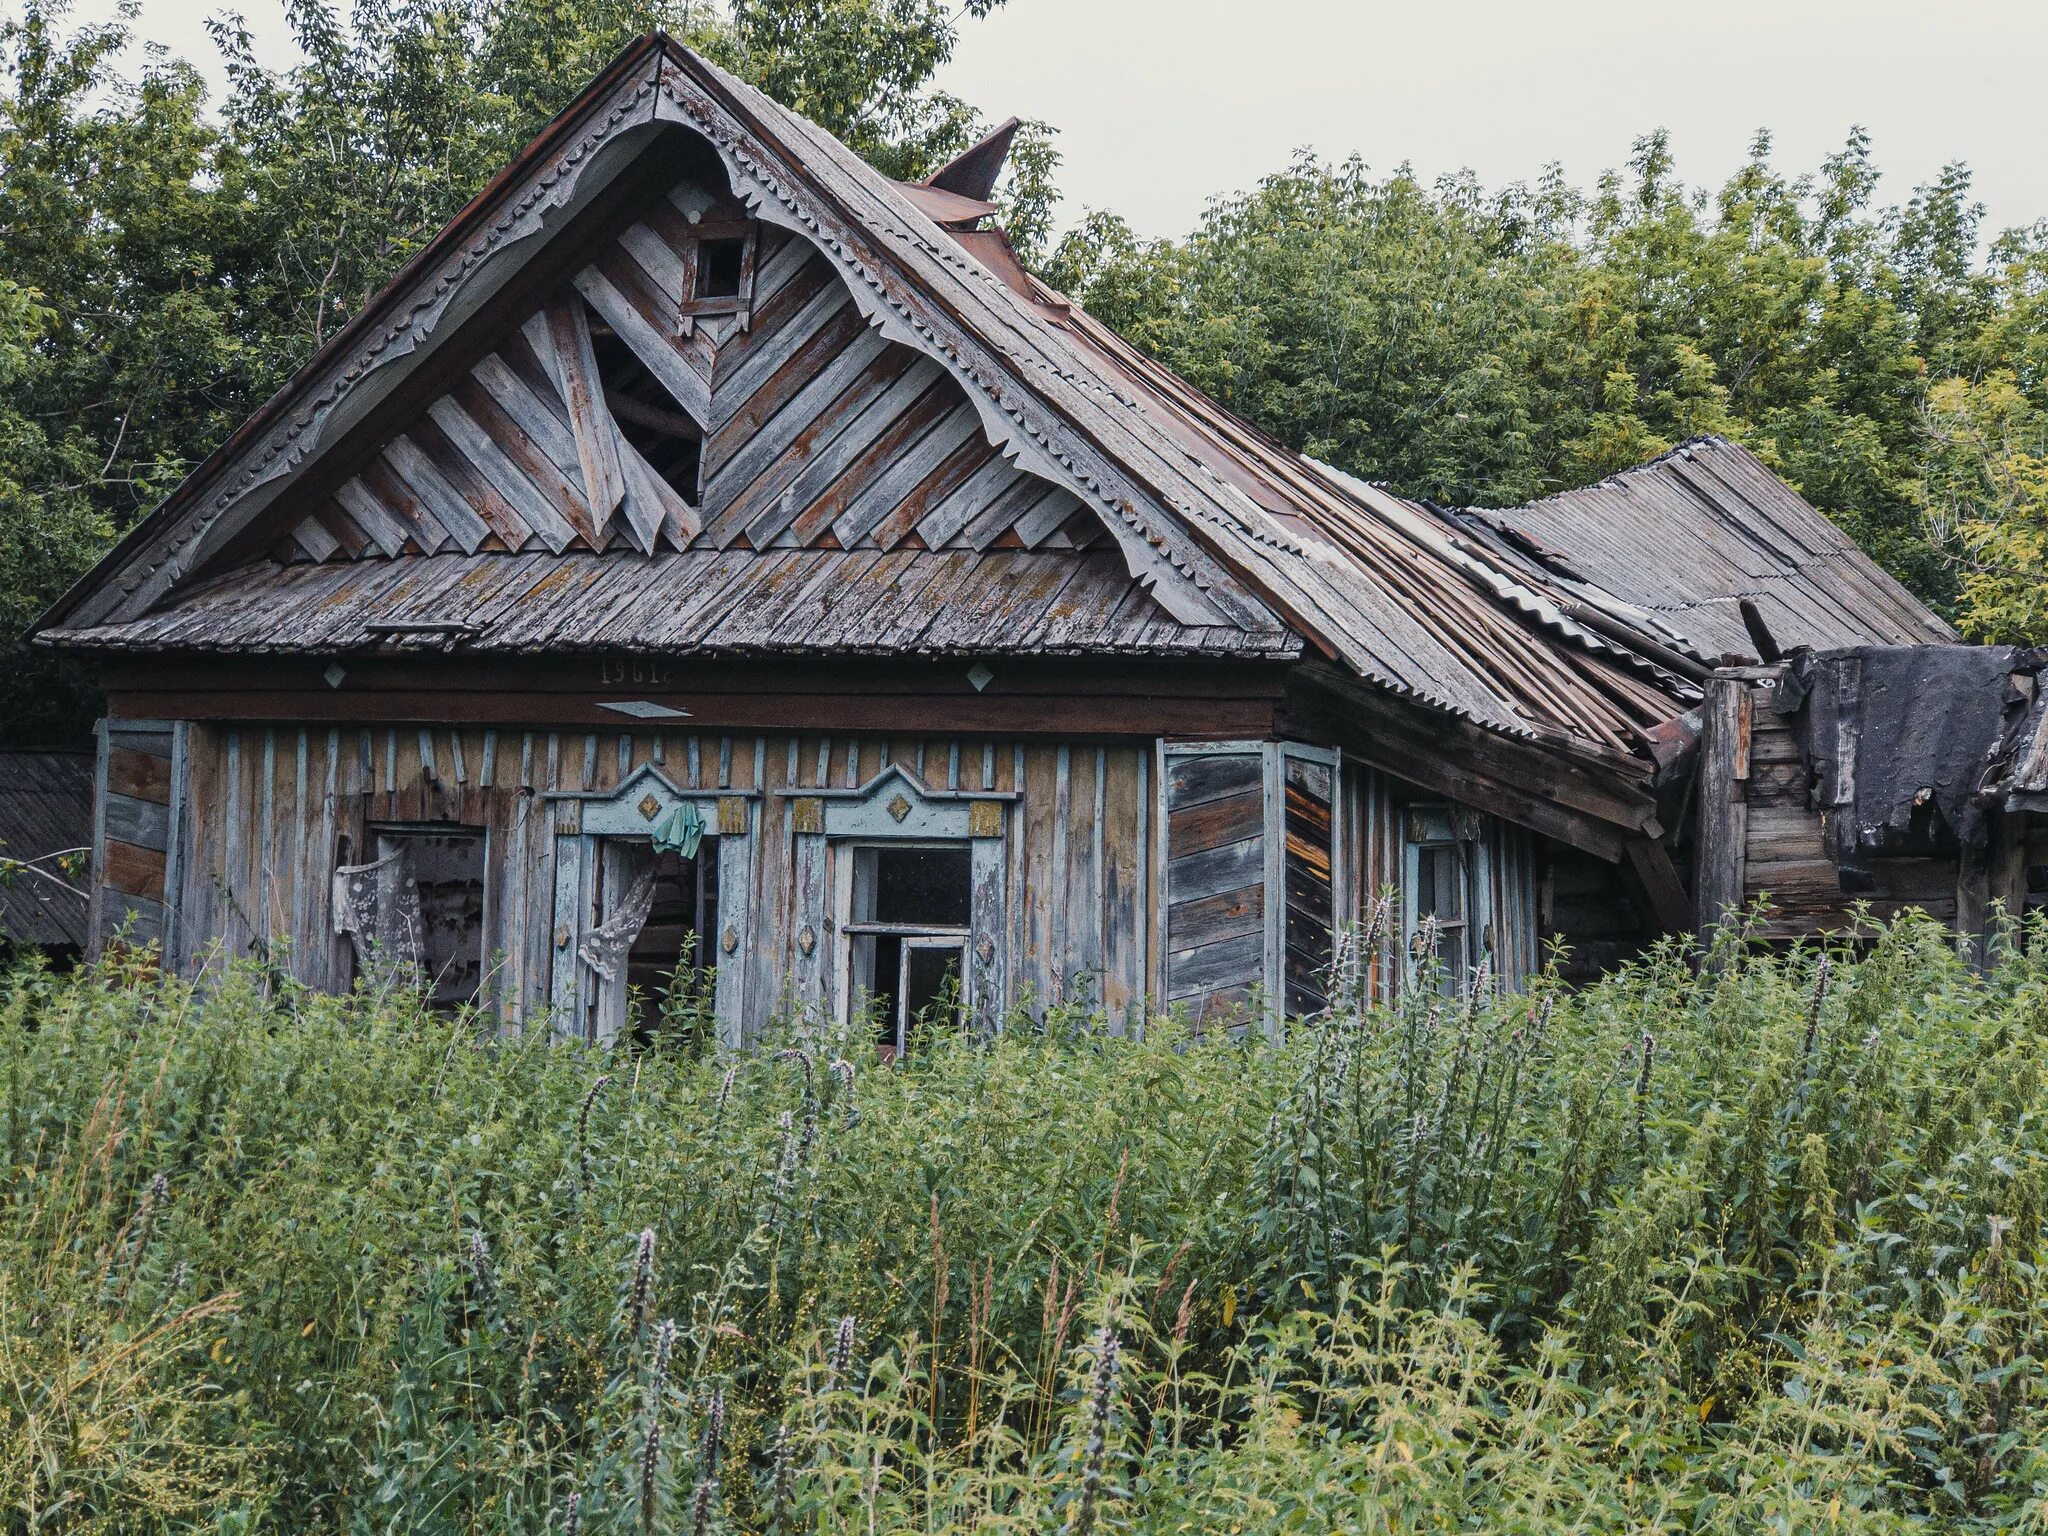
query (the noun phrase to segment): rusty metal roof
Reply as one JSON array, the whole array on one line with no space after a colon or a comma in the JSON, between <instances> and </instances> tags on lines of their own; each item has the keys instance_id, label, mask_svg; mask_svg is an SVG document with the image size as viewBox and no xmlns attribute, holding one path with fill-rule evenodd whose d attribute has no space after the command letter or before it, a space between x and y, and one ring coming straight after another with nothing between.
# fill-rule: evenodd
<instances>
[{"instance_id":1,"label":"rusty metal roof","mask_svg":"<svg viewBox=\"0 0 2048 1536\"><path fill-rule=\"evenodd\" d=\"M80 752L0 752L0 854L21 862L91 844L92 758ZM0 878L0 938L37 944L84 946L87 936L86 897L38 876L18 872L11 878Z\"/></svg>"},{"instance_id":2,"label":"rusty metal roof","mask_svg":"<svg viewBox=\"0 0 2048 1536\"><path fill-rule=\"evenodd\" d=\"M330 563L265 564L228 573L141 619L68 633L67 643L94 650L322 654L377 647L437 646L452 633L462 634L464 651L507 654L607 650L717 655L813 654L1201 656L1288 659L1300 655L1301 641L1287 631L1180 625L1149 597L1114 551L800 550L696 549L645 556L634 552L446 555Z\"/></svg>"}]
</instances>

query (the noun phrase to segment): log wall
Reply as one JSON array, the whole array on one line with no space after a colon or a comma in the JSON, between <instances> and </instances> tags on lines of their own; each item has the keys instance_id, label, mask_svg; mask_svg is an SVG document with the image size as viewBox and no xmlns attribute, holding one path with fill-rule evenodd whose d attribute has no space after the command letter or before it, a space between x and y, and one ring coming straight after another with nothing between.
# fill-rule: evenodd
<instances>
[{"instance_id":1,"label":"log wall","mask_svg":"<svg viewBox=\"0 0 2048 1536\"><path fill-rule=\"evenodd\" d=\"M783 979L798 971L803 892L834 889L831 873L798 870L795 807L806 791L859 787L892 762L907 765L929 788L1015 793L1006 830L1002 994L1011 1006L1099 1000L1119 1022L1148 992L1146 931L1154 895L1146 856L1155 774L1152 744L1057 744L917 736L592 732L197 723L187 726L190 791L183 876L177 887L185 941L169 958L188 975L217 957L263 956L324 990L348 987L354 968L347 942L334 934L329 880L336 861L365 851L373 825L453 821L486 829L485 1001L510 1022L546 1003L556 957L554 870L557 824L571 814L551 793L608 790L649 762L682 788L758 792L747 928L741 947L748 1028L757 1028L779 1002ZM839 949L830 932L814 951L832 967ZM833 996L831 974L818 976L822 996Z\"/></svg>"}]
</instances>

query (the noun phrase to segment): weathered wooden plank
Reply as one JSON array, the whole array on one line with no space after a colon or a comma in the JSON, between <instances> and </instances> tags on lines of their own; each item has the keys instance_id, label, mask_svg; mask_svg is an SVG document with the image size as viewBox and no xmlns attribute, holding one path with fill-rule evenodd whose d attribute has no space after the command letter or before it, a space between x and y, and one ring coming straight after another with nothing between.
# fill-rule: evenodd
<instances>
[{"instance_id":1,"label":"weathered wooden plank","mask_svg":"<svg viewBox=\"0 0 2048 1536\"><path fill-rule=\"evenodd\" d=\"M149 897L161 900L164 893L167 858L164 849L145 847L110 836L106 842L101 877L102 883L111 890L128 895Z\"/></svg>"},{"instance_id":2,"label":"weathered wooden plank","mask_svg":"<svg viewBox=\"0 0 2048 1536\"><path fill-rule=\"evenodd\" d=\"M137 749L122 743L131 738L110 736L106 760L106 789L111 793L169 806L171 799L172 763L169 756Z\"/></svg>"},{"instance_id":3,"label":"weathered wooden plank","mask_svg":"<svg viewBox=\"0 0 2048 1536\"><path fill-rule=\"evenodd\" d=\"M1707 682L1704 700L1694 878L1698 924L1702 937L1708 937L1729 913L1740 909L1747 884L1745 872L1748 809L1735 773L1739 757L1744 754L1749 734L1746 725L1751 711L1749 686L1740 680L1717 676Z\"/></svg>"},{"instance_id":4,"label":"weathered wooden plank","mask_svg":"<svg viewBox=\"0 0 2048 1536\"><path fill-rule=\"evenodd\" d=\"M460 494L508 551L520 551L536 538L531 524L440 428L430 415L417 419L404 436L430 460L446 482Z\"/></svg>"},{"instance_id":5,"label":"weathered wooden plank","mask_svg":"<svg viewBox=\"0 0 2048 1536\"><path fill-rule=\"evenodd\" d=\"M952 490L939 497L917 525L917 532L927 546L936 549L948 544L980 513L1024 474L1007 458L993 452L990 458Z\"/></svg>"},{"instance_id":6,"label":"weathered wooden plank","mask_svg":"<svg viewBox=\"0 0 2048 1536\"><path fill-rule=\"evenodd\" d=\"M922 436L904 441L892 462L881 469L831 526L841 548L852 548L883 522L918 485L961 448L981 442L979 416L972 404L963 399L932 424Z\"/></svg>"},{"instance_id":7,"label":"weathered wooden plank","mask_svg":"<svg viewBox=\"0 0 2048 1536\"><path fill-rule=\"evenodd\" d=\"M383 457L391 470L403 479L419 500L465 553L475 554L492 531L491 526L411 438L402 433L383 448Z\"/></svg>"},{"instance_id":8,"label":"weathered wooden plank","mask_svg":"<svg viewBox=\"0 0 2048 1536\"><path fill-rule=\"evenodd\" d=\"M802 462L774 504L759 512L747 526L748 537L759 548L776 538L819 500L834 481L857 463L925 397L938 387L936 369L921 363L903 368L884 388L867 391L867 400L849 417L842 417L836 409L816 424L816 433L801 433L809 447L792 441L787 451L802 452ZM745 455L732 466L738 469Z\"/></svg>"},{"instance_id":9,"label":"weathered wooden plank","mask_svg":"<svg viewBox=\"0 0 2048 1536\"><path fill-rule=\"evenodd\" d=\"M315 561L325 561L342 550L342 544L317 516L309 514L294 527L292 536L303 552Z\"/></svg>"},{"instance_id":10,"label":"weathered wooden plank","mask_svg":"<svg viewBox=\"0 0 2048 1536\"><path fill-rule=\"evenodd\" d=\"M773 334L772 343L766 338L757 340L730 373L720 373L705 413L698 416L714 431L725 424L745 402L785 361L845 309L852 308L851 298L840 284L825 284Z\"/></svg>"},{"instance_id":11,"label":"weathered wooden plank","mask_svg":"<svg viewBox=\"0 0 2048 1536\"><path fill-rule=\"evenodd\" d=\"M453 396L444 396L429 405L428 416L454 447L467 457L479 473L553 553L560 554L574 542L580 530L561 506L557 506L485 428L474 421Z\"/></svg>"},{"instance_id":12,"label":"weathered wooden plank","mask_svg":"<svg viewBox=\"0 0 2048 1536\"><path fill-rule=\"evenodd\" d=\"M1190 809L1210 801L1263 790L1263 768L1257 752L1223 751L1198 755L1179 751L1168 756L1165 786L1169 815Z\"/></svg>"},{"instance_id":13,"label":"weathered wooden plank","mask_svg":"<svg viewBox=\"0 0 2048 1536\"><path fill-rule=\"evenodd\" d=\"M336 489L335 498L386 557L395 557L404 551L409 532L399 519L382 504L360 477L349 480Z\"/></svg>"},{"instance_id":14,"label":"weathered wooden plank","mask_svg":"<svg viewBox=\"0 0 2048 1536\"><path fill-rule=\"evenodd\" d=\"M575 287L685 412L700 422L712 422L710 386L663 332L605 272L593 265L584 268L574 279Z\"/></svg>"},{"instance_id":15,"label":"weathered wooden plank","mask_svg":"<svg viewBox=\"0 0 2048 1536\"><path fill-rule=\"evenodd\" d=\"M1168 853L1174 858L1258 836L1263 828L1264 795L1258 787L1216 799L1203 800L1187 806L1175 805L1168 817Z\"/></svg>"},{"instance_id":16,"label":"weathered wooden plank","mask_svg":"<svg viewBox=\"0 0 2048 1536\"><path fill-rule=\"evenodd\" d=\"M696 509L646 461L613 423L616 452L628 485L625 516L643 553L654 554L662 528L672 529L678 546L687 546L701 529L701 519Z\"/></svg>"},{"instance_id":17,"label":"weathered wooden plank","mask_svg":"<svg viewBox=\"0 0 2048 1536\"><path fill-rule=\"evenodd\" d=\"M592 543L601 548L605 522L626 498L627 480L619 459L614 425L604 403L603 390L584 304L564 301L548 307L547 322L562 373L563 395L574 437L574 445L597 535ZM659 527L659 510L650 504L633 526L642 534L642 549L652 552L654 531ZM646 514L654 514L652 520L643 524Z\"/></svg>"},{"instance_id":18,"label":"weathered wooden plank","mask_svg":"<svg viewBox=\"0 0 2048 1536\"><path fill-rule=\"evenodd\" d=\"M169 803L143 799L109 791L105 798L104 817L106 837L165 853L169 849L170 815Z\"/></svg>"},{"instance_id":19,"label":"weathered wooden plank","mask_svg":"<svg viewBox=\"0 0 2048 1536\"><path fill-rule=\"evenodd\" d=\"M1167 993L1169 1000L1183 999L1204 991L1256 984L1263 961L1263 939L1257 933L1180 952L1170 952L1167 958Z\"/></svg>"},{"instance_id":20,"label":"weathered wooden plank","mask_svg":"<svg viewBox=\"0 0 2048 1536\"><path fill-rule=\"evenodd\" d=\"M1168 948L1173 951L1187 951L1218 942L1263 933L1265 917L1264 884L1255 883L1207 897L1175 903L1167 911Z\"/></svg>"},{"instance_id":21,"label":"weathered wooden plank","mask_svg":"<svg viewBox=\"0 0 2048 1536\"><path fill-rule=\"evenodd\" d=\"M1263 836L1177 858L1168 858L1166 870L1166 898L1171 905L1204 898L1265 881L1265 849Z\"/></svg>"},{"instance_id":22,"label":"weathered wooden plank","mask_svg":"<svg viewBox=\"0 0 2048 1536\"><path fill-rule=\"evenodd\" d=\"M899 459L953 411L955 392L949 381L936 381L905 410L880 424L880 431L865 445L858 443L866 428L858 421L799 476L792 500L799 512L780 541L808 545L826 532L898 463ZM844 465L830 478L823 467L828 460Z\"/></svg>"},{"instance_id":23,"label":"weathered wooden plank","mask_svg":"<svg viewBox=\"0 0 2048 1536\"><path fill-rule=\"evenodd\" d=\"M591 510L580 485L580 471L573 458L559 463L471 377L459 380L444 400L451 401L489 437L492 455L515 466L521 478L535 489L538 499L559 524L564 521L594 549L601 547L600 521ZM433 418L454 436L449 417L439 412L443 402L436 402ZM465 442L465 447L489 474L491 465ZM537 529L542 526L523 502L520 509ZM500 481L500 488L510 495L513 488Z\"/></svg>"}]
</instances>

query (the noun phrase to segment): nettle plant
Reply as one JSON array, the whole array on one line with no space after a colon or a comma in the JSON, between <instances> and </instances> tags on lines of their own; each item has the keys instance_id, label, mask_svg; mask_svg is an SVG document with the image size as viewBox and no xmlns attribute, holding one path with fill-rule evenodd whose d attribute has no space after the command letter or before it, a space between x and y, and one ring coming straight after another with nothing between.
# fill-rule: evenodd
<instances>
[{"instance_id":1,"label":"nettle plant","mask_svg":"<svg viewBox=\"0 0 2048 1536\"><path fill-rule=\"evenodd\" d=\"M1705 957L1673 943L1591 989L1408 995L1373 1007L1335 976L1333 1011L1266 1035L1192 1037L1172 1018L1125 1039L1072 1007L981 1037L931 1030L904 1059L877 1062L859 1029L797 1017L747 1052L721 1054L684 1029L608 1053L439 1013L404 992L326 999L257 968L214 967L193 987L120 960L65 978L22 969L0 995L0 1530L668 1532L1358 1530L2029 1530L2048 1518L2048 1288L2043 1285L2048 935L2013 929L1979 974L1938 927L1909 919L1825 948L1766 955L1733 930Z\"/></svg>"}]
</instances>

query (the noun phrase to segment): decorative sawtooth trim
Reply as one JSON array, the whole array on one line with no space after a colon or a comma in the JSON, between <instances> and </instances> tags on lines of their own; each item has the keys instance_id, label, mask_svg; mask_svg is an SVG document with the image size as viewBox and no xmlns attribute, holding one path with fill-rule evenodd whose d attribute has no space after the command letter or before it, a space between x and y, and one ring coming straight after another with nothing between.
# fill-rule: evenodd
<instances>
[{"instance_id":1,"label":"decorative sawtooth trim","mask_svg":"<svg viewBox=\"0 0 2048 1536\"><path fill-rule=\"evenodd\" d=\"M728 120L728 113L666 59L661 72L660 94L725 157L735 173L735 191L759 214L769 214L834 257L889 314L883 331L907 329L920 349L935 354L1008 422L1008 429L990 431L998 446L1033 447L1070 482L1085 487L1088 499L1105 513L1128 558L1141 558L1130 544L1133 539L1239 629L1277 628L1274 615L1254 595L1239 594L1224 567L1199 546L1188 548L1141 516L1134 495L1109 491L1104 471L1083 466L1077 455L1027 408L1038 403L1012 400L999 371L977 365L954 338L944 335L892 293L872 254L810 202L779 171L771 154ZM1159 589L1156 574L1149 588L1171 611L1172 595ZM907 243L932 251L901 230L890 230ZM1200 616L1176 615L1186 621L1201 622Z\"/></svg>"},{"instance_id":2,"label":"decorative sawtooth trim","mask_svg":"<svg viewBox=\"0 0 2048 1536\"><path fill-rule=\"evenodd\" d=\"M429 338L455 296L502 248L538 232L546 211L572 200L584 167L620 130L650 120L643 110L655 93L658 69L624 86L602 118L538 172L520 195L493 223L427 281L432 284L349 356L330 365L326 385L260 445L243 451L235 481L213 493L210 507L165 529L156 559L132 567L116 583L127 598L151 601L182 579L207 550L202 546L227 512L258 486L302 467L319 447L318 430L348 395L378 368L415 353Z\"/></svg>"}]
</instances>

